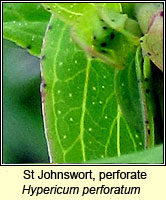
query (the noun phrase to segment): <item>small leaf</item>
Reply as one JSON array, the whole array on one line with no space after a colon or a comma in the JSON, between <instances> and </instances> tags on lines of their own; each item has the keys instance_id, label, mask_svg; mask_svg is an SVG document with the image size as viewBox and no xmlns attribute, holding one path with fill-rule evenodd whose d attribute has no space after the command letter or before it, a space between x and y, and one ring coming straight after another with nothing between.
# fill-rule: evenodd
<instances>
[{"instance_id":1,"label":"small leaf","mask_svg":"<svg viewBox=\"0 0 166 200\"><path fill-rule=\"evenodd\" d=\"M127 39L135 45L137 45L139 44L138 39L138 37L137 37L131 33L133 33L133 31L131 32L128 31L131 29L125 30L125 28L129 27L127 26L126 25L127 21L128 23L130 22L130 26L131 24L132 28L136 28L134 23L134 27L133 26L132 20L128 20L128 18L126 14L121 14L115 11L107 9L101 9L99 10L101 15L103 19L109 26L110 27L115 30L122 34L126 37L127 37Z\"/></svg>"},{"instance_id":2,"label":"small leaf","mask_svg":"<svg viewBox=\"0 0 166 200\"><path fill-rule=\"evenodd\" d=\"M147 33L139 40L143 41L141 42L141 46L144 52L158 68L162 71L163 71L163 9L162 9L158 11L153 18L150 25L149 26Z\"/></svg>"},{"instance_id":3,"label":"small leaf","mask_svg":"<svg viewBox=\"0 0 166 200\"><path fill-rule=\"evenodd\" d=\"M49 21L50 15L49 13L44 10L42 6L38 3L3 3L3 36L4 38L14 42L20 46L26 48L32 55L39 56L46 27Z\"/></svg>"},{"instance_id":4,"label":"small leaf","mask_svg":"<svg viewBox=\"0 0 166 200\"><path fill-rule=\"evenodd\" d=\"M148 28L153 19L153 18L157 12L157 11L163 7L163 3L135 3L134 5L134 9L133 9L135 12L136 17L141 29L144 34L148 31Z\"/></svg>"},{"instance_id":5,"label":"small leaf","mask_svg":"<svg viewBox=\"0 0 166 200\"><path fill-rule=\"evenodd\" d=\"M51 160L55 163L78 163L87 162L88 160L106 157L118 156L132 152L138 151L144 148L142 138L136 130L129 126L121 111L116 99L114 88L114 79L115 71L111 68L97 60L89 58L85 54L72 40L69 27L62 22L58 20L53 16L49 24L52 28L51 30L47 30L42 51L42 57L45 58L41 60L42 81L43 110L46 132L48 138L51 155ZM135 47L132 52L135 56Z\"/></svg>"},{"instance_id":6,"label":"small leaf","mask_svg":"<svg viewBox=\"0 0 166 200\"><path fill-rule=\"evenodd\" d=\"M102 18L97 11L95 7L90 13L86 13L85 17L80 17L79 19L79 23L75 24L75 25L72 31L72 35L75 41L83 48L85 52L90 55L98 58L105 63L112 67L121 69L125 67L125 65L128 55L132 52L134 47L138 40L138 37L136 40L134 35L133 37L134 39L134 43L133 40L128 39L128 33L126 37L126 33L127 31L123 29L125 27L126 19L126 15L124 16L114 12L115 11L108 10L116 20L114 18L115 22L114 25L110 24L106 24L108 23L103 20L107 20L107 16L109 19L110 17L106 15L106 16ZM116 17L120 15L119 19ZM90 18L91 20L88 19Z\"/></svg>"},{"instance_id":7,"label":"small leaf","mask_svg":"<svg viewBox=\"0 0 166 200\"><path fill-rule=\"evenodd\" d=\"M130 51L131 46L139 44L138 38L134 35L125 29L131 30L135 29L138 33L138 27L137 23L133 20L128 20L127 15L118 13L122 11L121 4L117 3L111 4L99 3L101 4L93 3L82 3L81 7L79 3L64 4L54 3L43 3L42 5L46 8L50 10L53 14L66 23L72 25L72 35L74 39L84 50L88 54L94 57L98 58L112 67L123 68L125 64L125 59ZM133 28L128 29L129 23Z\"/></svg>"},{"instance_id":8,"label":"small leaf","mask_svg":"<svg viewBox=\"0 0 166 200\"><path fill-rule=\"evenodd\" d=\"M142 36L142 33L140 29L139 25L137 21L129 18L127 18L124 29L128 32L133 36L133 35L139 38Z\"/></svg>"}]
</instances>

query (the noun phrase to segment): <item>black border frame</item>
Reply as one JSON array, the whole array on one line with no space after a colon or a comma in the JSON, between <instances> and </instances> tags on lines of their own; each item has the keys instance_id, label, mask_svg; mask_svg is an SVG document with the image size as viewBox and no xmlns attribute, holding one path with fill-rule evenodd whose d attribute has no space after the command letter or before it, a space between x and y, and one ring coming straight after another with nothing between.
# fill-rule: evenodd
<instances>
[{"instance_id":1,"label":"black border frame","mask_svg":"<svg viewBox=\"0 0 166 200\"><path fill-rule=\"evenodd\" d=\"M115 164L107 163L109 164L88 164L80 163L74 164L68 163L54 164L50 163L46 164L20 164L4 164L3 161L3 3L55 3L53 2L60 3L90 3L92 2L103 3L103 1L1 1L1 149L0 166L46 166L166 166L166 161L165 163L166 158L165 153L166 155L165 145L166 141L165 130L165 70L166 72L165 67L165 13L164 14L163 21L164 19L163 28L164 39L163 41L164 45L163 46L163 55L164 53L163 59L164 67L163 71L164 75L164 108L163 106L164 112L163 110L164 116L164 132L163 151L163 163L159 164L133 164L129 164L125 163ZM104 1L107 3L123 3L121 2L130 3L163 3L164 11L165 11L165 1Z\"/></svg>"}]
</instances>

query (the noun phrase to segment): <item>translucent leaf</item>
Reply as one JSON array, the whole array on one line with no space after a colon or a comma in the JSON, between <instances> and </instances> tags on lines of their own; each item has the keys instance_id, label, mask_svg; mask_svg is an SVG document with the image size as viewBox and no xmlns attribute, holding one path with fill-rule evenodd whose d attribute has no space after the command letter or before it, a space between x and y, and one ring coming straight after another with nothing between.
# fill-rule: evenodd
<instances>
[{"instance_id":1,"label":"translucent leaf","mask_svg":"<svg viewBox=\"0 0 166 200\"><path fill-rule=\"evenodd\" d=\"M118 156L143 149L144 149L143 138L136 130L129 126L117 103L114 87L114 79L115 71L111 68L97 60L86 57L85 53L72 41L70 34L70 30L67 25L53 17L52 18L49 25L53 28L48 30L43 44L41 65L42 73L42 81L43 112L45 124L45 129L48 138L52 161L56 163L76 163L87 162L88 160L100 158Z\"/></svg>"}]
</instances>

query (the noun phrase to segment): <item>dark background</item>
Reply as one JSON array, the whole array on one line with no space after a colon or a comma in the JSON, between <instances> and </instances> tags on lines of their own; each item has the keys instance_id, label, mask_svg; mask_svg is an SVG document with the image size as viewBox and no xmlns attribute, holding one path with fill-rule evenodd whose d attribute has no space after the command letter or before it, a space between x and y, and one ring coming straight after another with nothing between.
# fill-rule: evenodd
<instances>
[{"instance_id":1,"label":"dark background","mask_svg":"<svg viewBox=\"0 0 166 200\"><path fill-rule=\"evenodd\" d=\"M40 67L39 58L34 57L29 54L26 50L21 48L17 46L13 43L5 40L3 42L3 163L9 164L10 163L14 164L21 163L48 163L48 158L47 147L45 138L43 125L42 118L41 106L40 91Z\"/></svg>"}]
</instances>

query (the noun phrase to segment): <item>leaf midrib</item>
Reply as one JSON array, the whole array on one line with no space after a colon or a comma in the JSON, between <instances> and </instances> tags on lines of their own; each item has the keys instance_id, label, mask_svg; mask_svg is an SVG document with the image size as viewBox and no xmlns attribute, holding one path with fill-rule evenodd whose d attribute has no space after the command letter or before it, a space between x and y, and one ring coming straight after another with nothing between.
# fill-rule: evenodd
<instances>
[{"instance_id":1,"label":"leaf midrib","mask_svg":"<svg viewBox=\"0 0 166 200\"><path fill-rule=\"evenodd\" d=\"M86 160L85 148L84 139L84 123L85 119L86 105L87 98L88 86L89 76L91 63L91 59L89 58L88 57L87 62L86 74L85 83L83 97L82 108L82 112L80 122L80 135L81 145L83 157L83 162L87 161Z\"/></svg>"}]
</instances>

